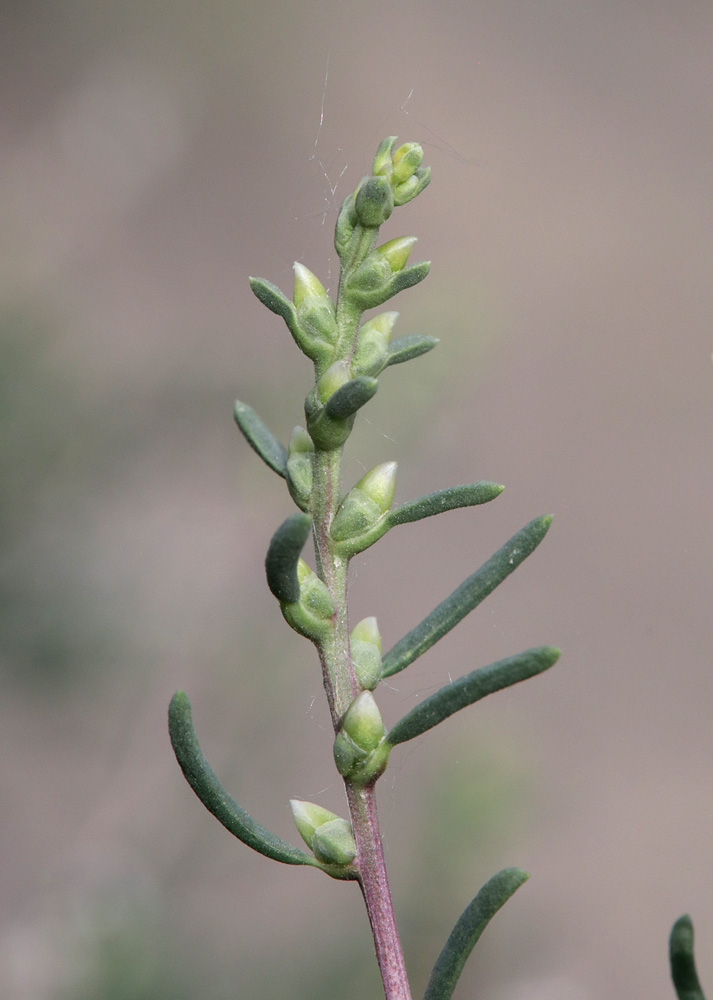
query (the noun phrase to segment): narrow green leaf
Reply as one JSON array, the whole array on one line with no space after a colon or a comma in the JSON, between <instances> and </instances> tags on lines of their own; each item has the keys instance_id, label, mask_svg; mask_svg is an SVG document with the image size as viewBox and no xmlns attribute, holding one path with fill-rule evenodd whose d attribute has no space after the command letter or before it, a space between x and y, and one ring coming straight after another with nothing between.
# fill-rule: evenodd
<instances>
[{"instance_id":1,"label":"narrow green leaf","mask_svg":"<svg viewBox=\"0 0 713 1000\"><path fill-rule=\"evenodd\" d=\"M431 261L423 261L418 263L405 267L395 273L389 284L389 298L401 291L423 281L429 274L431 265Z\"/></svg>"},{"instance_id":2,"label":"narrow green leaf","mask_svg":"<svg viewBox=\"0 0 713 1000\"><path fill-rule=\"evenodd\" d=\"M253 409L246 404L236 401L234 409L235 421L249 444L268 466L285 479L287 475L287 449L278 441Z\"/></svg>"},{"instance_id":3,"label":"narrow green leaf","mask_svg":"<svg viewBox=\"0 0 713 1000\"><path fill-rule=\"evenodd\" d=\"M344 419L351 416L371 399L378 389L378 380L369 376L359 376L345 383L330 396L325 405L325 413L331 419Z\"/></svg>"},{"instance_id":4,"label":"narrow green leaf","mask_svg":"<svg viewBox=\"0 0 713 1000\"><path fill-rule=\"evenodd\" d=\"M551 667L560 656L560 650L550 646L534 648L479 668L440 689L420 703L398 722L387 734L386 739L392 746L417 737L461 709L490 694L536 675Z\"/></svg>"},{"instance_id":5,"label":"narrow green leaf","mask_svg":"<svg viewBox=\"0 0 713 1000\"><path fill-rule=\"evenodd\" d=\"M530 876L517 867L502 870L491 878L481 889L459 918L435 964L424 995L424 1000L450 1000L465 963L488 923L500 908Z\"/></svg>"},{"instance_id":6,"label":"narrow green leaf","mask_svg":"<svg viewBox=\"0 0 713 1000\"><path fill-rule=\"evenodd\" d=\"M401 337L391 342L388 349L388 355L385 366L395 365L418 357L433 349L439 342L438 338L427 335L412 334Z\"/></svg>"},{"instance_id":7,"label":"narrow green leaf","mask_svg":"<svg viewBox=\"0 0 713 1000\"><path fill-rule=\"evenodd\" d=\"M274 533L269 545L265 563L268 586L275 597L282 602L294 603L300 599L300 589L297 568L300 555L311 529L311 517L307 514L298 512L287 518Z\"/></svg>"},{"instance_id":8,"label":"narrow green leaf","mask_svg":"<svg viewBox=\"0 0 713 1000\"><path fill-rule=\"evenodd\" d=\"M482 481L477 483L451 487L422 496L396 507L388 513L389 526L408 523L449 510L486 503L496 498L505 487L496 483Z\"/></svg>"},{"instance_id":9,"label":"narrow green leaf","mask_svg":"<svg viewBox=\"0 0 713 1000\"><path fill-rule=\"evenodd\" d=\"M258 299L271 311L284 319L291 329L295 321L296 315L294 305L275 284L265 279L250 277L249 281L251 289Z\"/></svg>"},{"instance_id":10,"label":"narrow green leaf","mask_svg":"<svg viewBox=\"0 0 713 1000\"><path fill-rule=\"evenodd\" d=\"M678 1000L706 1000L699 982L696 969L694 955L694 930L690 915L683 915L674 924L670 936L669 947L671 974Z\"/></svg>"},{"instance_id":11,"label":"narrow green leaf","mask_svg":"<svg viewBox=\"0 0 713 1000\"><path fill-rule=\"evenodd\" d=\"M388 651L383 658L383 676L388 677L402 670L425 652L460 621L495 589L527 556L531 554L544 537L551 523L551 516L544 516L533 520L516 534L483 565L469 577L414 628Z\"/></svg>"},{"instance_id":12,"label":"narrow green leaf","mask_svg":"<svg viewBox=\"0 0 713 1000\"><path fill-rule=\"evenodd\" d=\"M185 692L179 690L174 695L169 706L169 731L172 745L179 764L186 779L204 805L228 831L252 849L270 858L288 864L301 864L322 867L311 855L289 844L263 827L235 802L223 787L202 752L193 726L191 704Z\"/></svg>"}]
</instances>

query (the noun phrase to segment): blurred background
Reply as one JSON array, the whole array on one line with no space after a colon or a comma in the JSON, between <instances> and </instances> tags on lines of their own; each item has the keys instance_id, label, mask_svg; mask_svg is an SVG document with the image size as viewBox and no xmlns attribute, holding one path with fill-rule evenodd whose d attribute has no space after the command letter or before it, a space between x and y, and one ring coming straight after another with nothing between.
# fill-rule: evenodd
<instances>
[{"instance_id":1,"label":"blurred background","mask_svg":"<svg viewBox=\"0 0 713 1000\"><path fill-rule=\"evenodd\" d=\"M379 695L388 724L450 677L537 643L557 643L565 653L549 674L489 699L397 753L379 787L387 859L414 995L421 996L431 966L458 914L491 873L515 863L534 876L492 923L466 969L457 995L503 1000L671 1000L666 943L672 920L688 910L695 920L701 980L713 991L712 470L713 415L712 7L692 0L511 0L507 2L150 2L27 1L0 7L2 281L0 607L2 634L0 995L17 1000L227 1000L240 997L360 1000L381 995L368 926L357 888L259 857L230 837L197 801L179 773L166 733L165 710L176 687L188 690L204 750L227 787L262 823L296 843L287 799L307 798L341 813L345 800L331 762L329 721L313 648L286 628L264 581L263 556L273 530L293 508L282 483L249 450L231 421L235 397L254 405L283 442L300 418L311 369L282 324L251 296L246 276L263 275L291 293L293 260L303 261L335 292L338 269L331 238L339 201L356 186L384 135L421 141L434 174L430 189L384 226L383 237L419 235L414 259L434 259L430 279L398 299L398 333L436 333L442 342L429 357L388 371L351 440L346 486L378 461L399 460L397 500L479 477L508 485L497 503L396 530L352 565L352 619L377 614L386 649L534 515L556 514L546 542L477 612Z\"/></svg>"}]
</instances>

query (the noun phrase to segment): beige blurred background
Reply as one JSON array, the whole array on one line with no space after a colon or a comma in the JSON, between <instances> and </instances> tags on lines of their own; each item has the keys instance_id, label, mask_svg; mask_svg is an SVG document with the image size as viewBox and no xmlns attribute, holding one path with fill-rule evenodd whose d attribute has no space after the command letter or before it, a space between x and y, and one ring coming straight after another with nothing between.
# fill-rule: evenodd
<instances>
[{"instance_id":1,"label":"beige blurred background","mask_svg":"<svg viewBox=\"0 0 713 1000\"><path fill-rule=\"evenodd\" d=\"M17 1000L230 1000L243 997L360 1000L381 995L367 923L356 888L265 860L233 840L202 808L180 776L166 735L165 707L177 686L189 691L203 747L226 785L261 822L295 842L287 799L302 796L341 812L344 798L330 762L330 730L313 649L286 628L264 582L262 558L273 529L292 508L282 483L248 450L231 421L234 397L254 405L283 441L299 418L311 371L282 324L251 296L246 276L263 275L290 292L292 261L301 259L334 289L338 271L331 241L337 206L365 171L385 134L422 141L434 176L427 193L394 215L383 236L419 235L416 259L434 259L429 281L399 298L399 333L432 332L443 340L432 356L387 372L350 443L349 482L378 461L399 460L398 501L451 483L486 477L508 485L496 504L399 529L353 564L352 619L377 613L387 648L533 515L557 515L545 544L476 613L379 696L388 723L451 676L540 642L561 645L565 655L549 674L491 698L395 754L379 792L395 901L416 998L453 922L480 885L498 868L518 863L534 875L491 925L465 971L457 996L507 1000L671 1000L666 942L672 920L689 910L696 921L700 977L713 992L712 470L713 413L712 166L713 9L697 0L516 0L501 2L147 3L27 1L1 5L2 557L0 995Z\"/></svg>"}]
</instances>

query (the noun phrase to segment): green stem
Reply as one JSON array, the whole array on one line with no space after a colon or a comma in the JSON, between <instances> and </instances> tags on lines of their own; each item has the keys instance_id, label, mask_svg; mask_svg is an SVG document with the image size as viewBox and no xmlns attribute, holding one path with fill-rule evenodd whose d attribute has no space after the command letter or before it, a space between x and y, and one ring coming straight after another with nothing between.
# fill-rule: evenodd
<instances>
[{"instance_id":1,"label":"green stem","mask_svg":"<svg viewBox=\"0 0 713 1000\"><path fill-rule=\"evenodd\" d=\"M313 520L317 573L330 591L336 609L330 635L318 645L323 674L323 678L333 724L336 731L344 714L360 690L350 658L347 606L347 560L335 555L329 530L341 497L341 448L330 451L317 450L315 454L311 512Z\"/></svg>"},{"instance_id":2,"label":"green stem","mask_svg":"<svg viewBox=\"0 0 713 1000\"><path fill-rule=\"evenodd\" d=\"M341 499L341 474L342 448L324 451L318 448L315 453L310 511L313 521L317 573L329 590L336 609L330 634L318 644L325 686L333 725L336 733L348 708L361 689L351 660L348 621L347 590L348 559L337 554L330 533L331 524ZM378 822L374 786L365 787L345 779L348 802L357 851L355 865L370 921L386 1000L411 1000L402 951L396 926ZM341 300L338 307L340 343L349 352L361 316Z\"/></svg>"}]
</instances>

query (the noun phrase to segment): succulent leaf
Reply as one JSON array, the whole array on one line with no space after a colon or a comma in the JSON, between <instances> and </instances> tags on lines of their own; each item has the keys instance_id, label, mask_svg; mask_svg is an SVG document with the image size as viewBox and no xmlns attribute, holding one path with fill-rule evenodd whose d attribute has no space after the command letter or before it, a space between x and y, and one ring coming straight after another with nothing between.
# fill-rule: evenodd
<instances>
[{"instance_id":1,"label":"succulent leaf","mask_svg":"<svg viewBox=\"0 0 713 1000\"><path fill-rule=\"evenodd\" d=\"M287 472L287 450L269 430L254 410L246 404L236 400L234 408L234 417L237 424L248 443L267 465L281 476L286 478Z\"/></svg>"},{"instance_id":2,"label":"succulent leaf","mask_svg":"<svg viewBox=\"0 0 713 1000\"><path fill-rule=\"evenodd\" d=\"M275 532L270 542L265 562L266 574L269 588L275 597L282 602L295 603L300 599L300 586L297 570L300 555L311 529L311 517L304 513L295 513L286 519Z\"/></svg>"},{"instance_id":3,"label":"succulent leaf","mask_svg":"<svg viewBox=\"0 0 713 1000\"><path fill-rule=\"evenodd\" d=\"M678 1000L705 1000L696 969L694 954L694 930L690 916L686 915L682 916L674 923L669 940L669 950L671 974Z\"/></svg>"},{"instance_id":4,"label":"succulent leaf","mask_svg":"<svg viewBox=\"0 0 713 1000\"><path fill-rule=\"evenodd\" d=\"M388 677L402 670L430 648L493 591L540 543L549 529L552 519L550 515L534 519L518 532L484 564L458 587L425 618L390 649L383 657L383 676Z\"/></svg>"},{"instance_id":5,"label":"succulent leaf","mask_svg":"<svg viewBox=\"0 0 713 1000\"><path fill-rule=\"evenodd\" d=\"M193 725L190 701L184 691L177 691L172 698L169 709L169 733L176 757L186 779L204 805L228 831L257 852L278 861L288 864L318 865L315 859L303 851L294 847L266 829L241 808L223 787L202 752Z\"/></svg>"},{"instance_id":6,"label":"succulent leaf","mask_svg":"<svg viewBox=\"0 0 713 1000\"><path fill-rule=\"evenodd\" d=\"M494 875L481 889L459 918L435 964L424 995L424 1000L450 1000L466 961L490 920L519 887L530 877L519 868L507 868Z\"/></svg>"},{"instance_id":7,"label":"succulent leaf","mask_svg":"<svg viewBox=\"0 0 713 1000\"><path fill-rule=\"evenodd\" d=\"M392 342L389 346L386 366L402 363L420 356L432 350L439 342L438 338L427 335L412 334L403 336Z\"/></svg>"},{"instance_id":8,"label":"succulent leaf","mask_svg":"<svg viewBox=\"0 0 713 1000\"><path fill-rule=\"evenodd\" d=\"M560 656L560 650L550 646L534 648L479 668L440 689L417 705L388 732L386 739L393 746L414 738L432 728L456 712L488 695L536 675L551 667Z\"/></svg>"}]
</instances>

